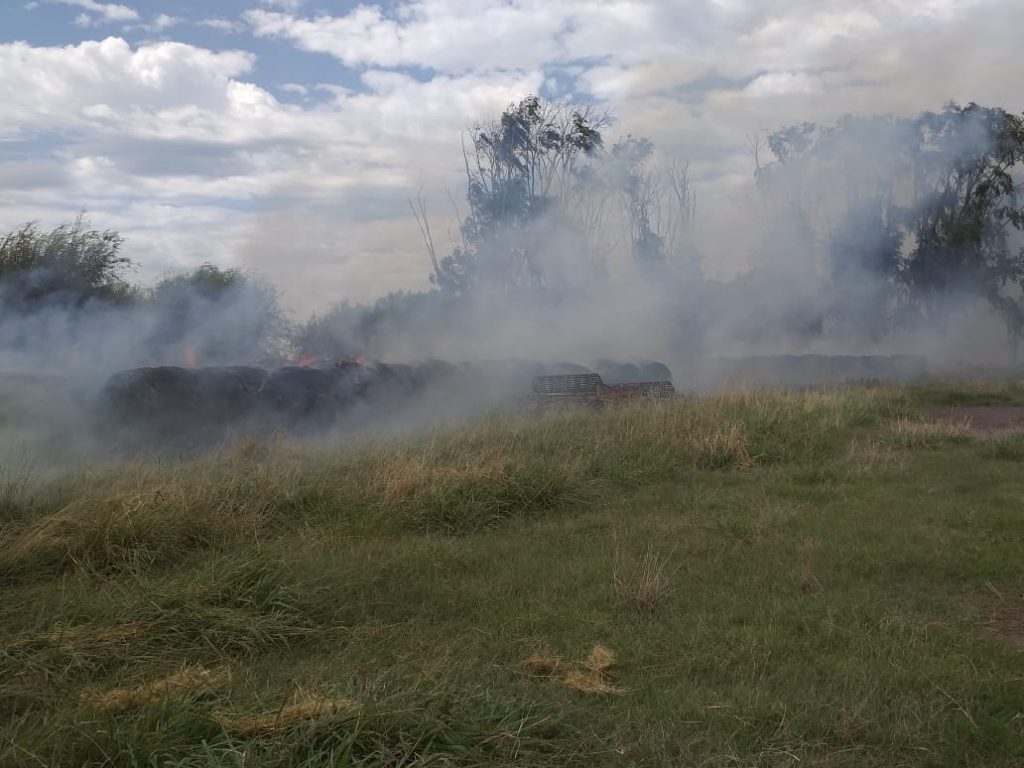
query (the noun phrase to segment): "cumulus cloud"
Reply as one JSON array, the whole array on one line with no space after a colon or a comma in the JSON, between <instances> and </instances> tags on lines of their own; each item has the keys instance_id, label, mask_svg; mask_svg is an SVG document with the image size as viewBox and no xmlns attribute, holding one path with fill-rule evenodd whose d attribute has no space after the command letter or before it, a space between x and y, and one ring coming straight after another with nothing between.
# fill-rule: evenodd
<instances>
[{"instance_id":1,"label":"cumulus cloud","mask_svg":"<svg viewBox=\"0 0 1024 768\"><path fill-rule=\"evenodd\" d=\"M538 89L541 72L494 77L479 74L439 77L425 83L395 72L367 71L361 89L330 89L328 96L305 108L280 102L267 90L247 80L256 60L244 51L215 51L171 41L132 46L120 37L62 47L35 47L23 42L0 45L0 69L9 75L0 82L0 96L7 106L0 116L0 141L29 142L41 134L61 136L62 142L50 152L38 183L0 190L0 228L13 226L27 217L48 220L83 206L103 214L103 226L123 224L137 256L149 264L211 261L254 264L297 293L308 293L297 282L331 263L320 244L309 240L307 231L295 231L281 222L272 233L252 240L239 235L241 225L257 227L255 212L300 204L304 211L315 205L329 227L344 221L349 244L365 237L379 243L387 236L411 189L440 178L440 192L459 170L451 153L468 118L492 114L521 93ZM410 269L390 266L377 273L372 268L361 283L388 290L410 287ZM142 204L183 212L177 219L164 216L134 223L127 211L149 210ZM307 245L309 270L298 270L278 257ZM0 178L24 179L32 168L0 162ZM203 213L198 224L183 225L184 212ZM163 241L154 234L163 225L176 230ZM338 240L334 240L333 264L339 264ZM209 240L197 233L208 223ZM390 255L410 253L405 249L392 249ZM171 244L182 250L173 258Z\"/></svg>"},{"instance_id":2,"label":"cumulus cloud","mask_svg":"<svg viewBox=\"0 0 1024 768\"><path fill-rule=\"evenodd\" d=\"M133 49L124 39L113 37L64 47L35 47L23 42L0 45L0 68L6 75L0 83L0 96L6 105L0 117L0 137L17 138L42 130L78 132L85 130L122 135L186 136L201 139L205 129L211 137L225 138L203 125L210 109L234 111L240 126L246 117L254 117L265 92L255 86L233 79L251 69L255 58L250 53L239 51L214 52L181 43L165 42Z\"/></svg>"},{"instance_id":3,"label":"cumulus cloud","mask_svg":"<svg viewBox=\"0 0 1024 768\"><path fill-rule=\"evenodd\" d=\"M618 116L615 132L649 136L668 153L688 159L701 191L697 225L712 274L735 268L759 233L731 226L753 175L749 139L760 131L800 120L832 121L846 112L910 114L955 99L1024 109L1016 77L1022 63L1016 32L1024 23L1024 6L1012 0L725 0L696 4L630 0L405 0L324 12L293 0L260 0L239 21L214 17L184 25L165 13L148 22L184 40L197 25L225 32L251 31L254 37L231 39L246 50L215 51L179 40L134 46L117 37L52 48L23 43L0 44L0 141L30 143L40 136L55 137L47 149L20 153L17 162L0 163L1 227L86 205L105 226L121 226L152 262L233 258L259 266L314 308L341 298L367 299L389 290L422 286L426 273L416 229L407 216L407 197L422 186L430 198L440 240L453 224L446 192L460 198L462 133L473 120L495 115L512 100L545 87L610 107ZM140 21L130 6L86 0L59 0L96 20ZM254 54L274 39L274 56L302 58L280 81Z\"/></svg>"},{"instance_id":4,"label":"cumulus cloud","mask_svg":"<svg viewBox=\"0 0 1024 768\"><path fill-rule=\"evenodd\" d=\"M656 4L639 0L567 0L558 3L530 0L515 2L456 0L418 0L402 3L388 13L378 5L360 5L343 16L320 15L308 18L291 13L253 9L243 15L257 36L288 39L304 50L330 54L349 66L419 66L446 72L528 69L590 57L604 57L613 52L621 58L633 59L641 49L645 56L659 49L667 49L669 42L659 26L663 13ZM687 34L679 29L674 32L676 42Z\"/></svg>"}]
</instances>

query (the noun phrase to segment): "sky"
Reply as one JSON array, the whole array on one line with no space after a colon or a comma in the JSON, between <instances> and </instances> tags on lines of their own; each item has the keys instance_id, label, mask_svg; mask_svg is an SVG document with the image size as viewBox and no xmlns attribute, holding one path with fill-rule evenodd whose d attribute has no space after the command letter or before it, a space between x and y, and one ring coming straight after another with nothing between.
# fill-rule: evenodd
<instances>
[{"instance_id":1,"label":"sky","mask_svg":"<svg viewBox=\"0 0 1024 768\"><path fill-rule=\"evenodd\" d=\"M94 227L121 231L141 282L206 262L256 269L281 288L299 318L342 301L369 301L390 291L425 288L429 265L408 201L422 193L442 248L454 234L457 207L464 204L462 144L467 127L531 93L609 110L616 116L612 134L650 137L664 155L689 162L699 192L695 233L707 273L720 276L742 270L753 232L745 232L743 210L755 165L751 145L763 132L802 120L828 122L846 114L913 114L955 100L1024 111L1024 54L1017 35L1024 26L1024 3L1019 0L398 0L360 4L338 0L0 0L0 233L29 220L55 226L84 210Z\"/></svg>"}]
</instances>

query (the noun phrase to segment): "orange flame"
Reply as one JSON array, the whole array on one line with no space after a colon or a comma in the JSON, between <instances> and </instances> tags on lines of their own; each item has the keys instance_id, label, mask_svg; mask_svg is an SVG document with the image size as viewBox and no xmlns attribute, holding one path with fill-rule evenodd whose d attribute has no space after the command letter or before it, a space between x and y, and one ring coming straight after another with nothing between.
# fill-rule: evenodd
<instances>
[{"instance_id":1,"label":"orange flame","mask_svg":"<svg viewBox=\"0 0 1024 768\"><path fill-rule=\"evenodd\" d=\"M299 366L306 367L310 367L315 361L315 357L310 355L302 355L296 361Z\"/></svg>"},{"instance_id":2,"label":"orange flame","mask_svg":"<svg viewBox=\"0 0 1024 768\"><path fill-rule=\"evenodd\" d=\"M198 368L199 366L197 349L190 343L185 343L183 350L183 354L185 363L185 367L192 369Z\"/></svg>"}]
</instances>

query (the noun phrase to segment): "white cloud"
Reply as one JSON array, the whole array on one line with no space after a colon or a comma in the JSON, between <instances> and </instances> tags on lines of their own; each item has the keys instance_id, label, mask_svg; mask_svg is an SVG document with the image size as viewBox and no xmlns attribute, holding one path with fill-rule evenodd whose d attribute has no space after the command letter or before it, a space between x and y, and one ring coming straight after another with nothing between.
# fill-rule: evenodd
<instances>
[{"instance_id":1,"label":"white cloud","mask_svg":"<svg viewBox=\"0 0 1024 768\"><path fill-rule=\"evenodd\" d=\"M180 24L184 19L181 17L160 13L148 27L158 31L162 31Z\"/></svg>"},{"instance_id":2,"label":"white cloud","mask_svg":"<svg viewBox=\"0 0 1024 768\"><path fill-rule=\"evenodd\" d=\"M293 12L298 10L303 4L304 0L260 0L261 4L270 7L274 7Z\"/></svg>"},{"instance_id":3,"label":"white cloud","mask_svg":"<svg viewBox=\"0 0 1024 768\"><path fill-rule=\"evenodd\" d=\"M197 26L205 27L215 29L222 32L229 33L235 33L243 31L244 25L239 22L221 18L208 18L196 22Z\"/></svg>"},{"instance_id":4,"label":"white cloud","mask_svg":"<svg viewBox=\"0 0 1024 768\"><path fill-rule=\"evenodd\" d=\"M139 14L132 8L122 4L97 2L96 0L48 0L56 3L80 8L98 15L108 22L129 21L135 21L139 19Z\"/></svg>"},{"instance_id":5,"label":"white cloud","mask_svg":"<svg viewBox=\"0 0 1024 768\"><path fill-rule=\"evenodd\" d=\"M522 0L510 4L501 0L415 0L401 4L390 14L377 5L360 5L344 16L299 17L294 14L252 9L243 15L257 36L287 38L304 50L330 54L350 66L423 66L447 72L532 69L547 64L617 52L620 58L635 59L638 53L647 56L672 43L659 28L662 13L656 4L639 0L564 0L555 4L544 0ZM675 44L680 42L680 31L673 32Z\"/></svg>"},{"instance_id":6,"label":"white cloud","mask_svg":"<svg viewBox=\"0 0 1024 768\"><path fill-rule=\"evenodd\" d=\"M819 79L804 72L773 72L758 76L743 90L746 94L759 98L766 98L797 93L802 94L812 93L819 89L820 85Z\"/></svg>"},{"instance_id":7,"label":"white cloud","mask_svg":"<svg viewBox=\"0 0 1024 768\"><path fill-rule=\"evenodd\" d=\"M133 223L123 211L139 204L222 210L223 218L256 226L252 215L237 214L239 203L274 209L278 200L303 200L303 210L330 210L324 227L342 226L338 211L350 212L344 223L353 248L360 248L353 238L372 236L379 258L358 285L390 290L413 287L425 279L418 248L387 240L406 229L395 221L404 218L409 192L424 184L438 196L460 179L458 139L468 120L496 113L512 98L539 87L543 73L516 73L498 77L482 74L439 77L427 83L394 72L366 71L362 91L335 87L319 90L330 95L305 108L280 102L268 91L242 78L251 73L253 55L239 51L215 52L179 43L163 42L133 47L117 37L70 46L45 48L22 43L0 44L0 96L6 107L0 114L0 140L28 140L42 133L63 136L64 146L49 155L49 169L37 185L0 189L1 227L13 225L10 212L36 210L73 211L85 202L104 226L123 226L135 248L140 247L137 229L146 230L146 259L169 257L166 247L156 248L158 226L150 221ZM308 291L303 275L274 258L266 243L309 245L309 260L327 256L302 233L282 223L300 219L281 215L276 232L284 239L231 237L230 245L248 244L232 258L257 266L294 293ZM188 258L224 260L224 242L189 240ZM174 234L170 241L183 248L186 241ZM321 298L326 302L333 288L325 286ZM26 169L10 168L9 174L25 175ZM416 269L401 264L415 256ZM331 262L324 260L317 269L329 270Z\"/></svg>"},{"instance_id":8,"label":"white cloud","mask_svg":"<svg viewBox=\"0 0 1024 768\"><path fill-rule=\"evenodd\" d=\"M235 258L258 266L312 306L422 285L426 272L416 229L406 217L406 197L424 184L443 247L448 190L461 199L461 136L466 125L541 87L555 74L574 78L575 89L613 109L620 118L614 132L649 136L666 151L690 158L702 191L699 218L711 244L736 213L727 206L749 186L752 162L746 147L747 135L799 120L830 121L847 112L905 114L940 106L949 98L1024 109L1016 74L1023 64L1016 32L1024 23L1024 6L1011 0L721 0L698 4L622 0L403 0L388 11L366 4L336 15L302 13L297 3L267 1L244 16L254 34L289 41L297 48L324 53L357 70L358 82L301 81L271 86L250 52L210 50L174 41L132 46L117 37L58 48L0 43L0 141L59 136L58 150L0 165L0 226L15 214L73 211L86 202L104 225L122 228L150 260ZM195 24L227 32L239 31L238 22L210 17ZM72 3L96 21L107 4L76 0ZM274 92L313 97L277 100ZM434 74L406 73L402 67L420 67ZM730 256L714 245L716 264Z\"/></svg>"}]
</instances>

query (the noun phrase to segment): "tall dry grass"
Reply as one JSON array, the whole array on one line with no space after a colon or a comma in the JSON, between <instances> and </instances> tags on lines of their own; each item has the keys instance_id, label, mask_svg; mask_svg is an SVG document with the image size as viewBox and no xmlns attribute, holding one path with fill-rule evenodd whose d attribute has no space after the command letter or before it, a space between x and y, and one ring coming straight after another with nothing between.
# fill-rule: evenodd
<instances>
[{"instance_id":1,"label":"tall dry grass","mask_svg":"<svg viewBox=\"0 0 1024 768\"><path fill-rule=\"evenodd\" d=\"M635 403L598 412L572 409L518 417L491 417L457 430L440 430L412 439L347 446L334 443L246 442L191 461L135 464L66 481L48 503L13 515L0 533L0 580L79 569L107 573L173 563L197 550L226 549L238 542L257 542L317 519L354 531L464 533L485 529L511 517L544 513L588 503L602 483L630 486L689 472L747 471L760 465L797 460L833 449L833 433L897 416L902 409L901 393L887 390L803 392L733 392L714 397ZM898 426L895 435L910 434Z\"/></svg>"}]
</instances>

